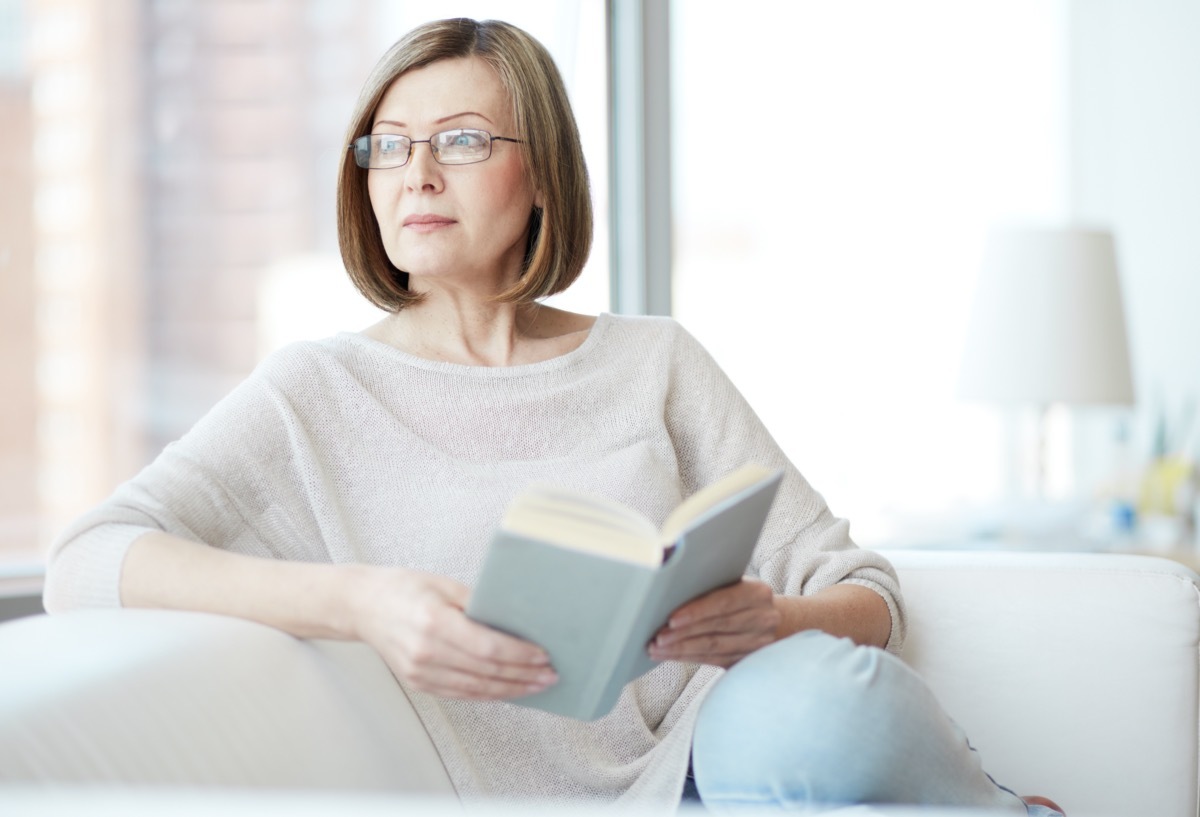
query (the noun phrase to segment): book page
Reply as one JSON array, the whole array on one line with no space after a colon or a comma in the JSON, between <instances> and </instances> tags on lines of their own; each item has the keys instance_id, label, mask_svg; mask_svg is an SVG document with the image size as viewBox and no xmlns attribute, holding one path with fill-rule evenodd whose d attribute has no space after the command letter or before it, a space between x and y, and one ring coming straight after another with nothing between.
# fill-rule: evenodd
<instances>
[{"instance_id":1,"label":"book page","mask_svg":"<svg viewBox=\"0 0 1200 817\"><path fill-rule=\"evenodd\" d=\"M650 538L657 537L657 531L653 523L639 512L619 502L603 496L549 485L534 485L519 496L510 508L510 512L515 508L549 514L566 512L599 520L607 520L610 525Z\"/></svg>"},{"instance_id":2,"label":"book page","mask_svg":"<svg viewBox=\"0 0 1200 817\"><path fill-rule=\"evenodd\" d=\"M570 549L583 551L610 558L642 564L657 565L662 562L662 551L654 525L635 511L617 502L593 495L568 491L560 488L536 488L519 496L510 507L501 524L503 530Z\"/></svg>"},{"instance_id":3,"label":"book page","mask_svg":"<svg viewBox=\"0 0 1200 817\"><path fill-rule=\"evenodd\" d=\"M661 544L671 544L696 519L724 500L772 475L774 470L749 462L715 482L701 489L685 500L669 515L662 528L660 538Z\"/></svg>"}]
</instances>

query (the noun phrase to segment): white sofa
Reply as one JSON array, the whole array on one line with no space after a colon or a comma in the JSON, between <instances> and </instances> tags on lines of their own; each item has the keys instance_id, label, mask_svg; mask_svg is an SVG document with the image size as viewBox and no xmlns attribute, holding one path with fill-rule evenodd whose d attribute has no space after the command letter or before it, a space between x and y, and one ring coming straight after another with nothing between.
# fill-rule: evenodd
<instances>
[{"instance_id":1,"label":"white sofa","mask_svg":"<svg viewBox=\"0 0 1200 817\"><path fill-rule=\"evenodd\" d=\"M82 801L62 799L74 784L123 782L160 795L143 810L160 814L162 786L216 786L208 791L282 790L295 806L300 789L321 796L388 796L416 803L450 802L454 793L435 753L400 739L416 716L376 654L360 644L299 640L249 622L201 614L127 610L30 617L0 625L0 801L45 813L78 808ZM926 677L952 715L964 726L994 777L1022 793L1042 793L1057 799L1074 817L1195 817L1198 813L1198 663L1200 656L1200 577L1176 563L1149 557L1111 555L892 551L911 610L910 637L903 657ZM113 811L141 813L127 803Z\"/></svg>"}]
</instances>

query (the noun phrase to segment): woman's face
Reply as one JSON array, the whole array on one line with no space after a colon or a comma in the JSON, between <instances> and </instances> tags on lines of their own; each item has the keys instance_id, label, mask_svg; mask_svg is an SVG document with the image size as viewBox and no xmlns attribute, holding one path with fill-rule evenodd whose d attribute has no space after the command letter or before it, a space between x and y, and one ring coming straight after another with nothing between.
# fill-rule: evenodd
<instances>
[{"instance_id":1,"label":"woman's face","mask_svg":"<svg viewBox=\"0 0 1200 817\"><path fill-rule=\"evenodd\" d=\"M368 191L388 257L396 267L410 273L410 289L426 291L435 280L485 285L504 289L516 281L524 258L531 210L541 202L526 172L518 144L493 140L491 157L481 162L462 165L441 165L434 160L429 144L414 144L408 163L400 168L368 170ZM446 59L404 74L392 83L380 102L372 124L372 132L402 135L415 140L427 140L435 133L460 128L482 129L496 136L523 138L512 121L508 96L493 68L477 58Z\"/></svg>"}]
</instances>

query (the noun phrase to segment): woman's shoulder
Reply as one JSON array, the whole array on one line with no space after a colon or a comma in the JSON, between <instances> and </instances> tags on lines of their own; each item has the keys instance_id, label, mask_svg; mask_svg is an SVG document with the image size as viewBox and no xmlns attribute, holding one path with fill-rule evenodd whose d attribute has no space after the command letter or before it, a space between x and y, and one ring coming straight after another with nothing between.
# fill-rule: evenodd
<instances>
[{"instance_id":1,"label":"woman's shoulder","mask_svg":"<svg viewBox=\"0 0 1200 817\"><path fill-rule=\"evenodd\" d=\"M608 330L624 338L645 341L656 339L667 342L680 338L690 337L683 325L676 319L669 316L647 315L623 315L606 313L603 317L609 324Z\"/></svg>"},{"instance_id":2,"label":"woman's shoulder","mask_svg":"<svg viewBox=\"0 0 1200 817\"><path fill-rule=\"evenodd\" d=\"M249 382L272 387L286 393L313 387L328 387L331 382L349 377L357 379L355 372L363 367L364 354L353 334L344 332L322 339L295 341L275 349L262 358L250 376Z\"/></svg>"},{"instance_id":3,"label":"woman's shoulder","mask_svg":"<svg viewBox=\"0 0 1200 817\"><path fill-rule=\"evenodd\" d=\"M345 357L346 341L342 335L336 335L331 337L317 340L303 340L291 342L272 350L262 358L255 368L253 376L272 378L279 376L284 376L310 369L313 365L336 361Z\"/></svg>"},{"instance_id":4,"label":"woman's shoulder","mask_svg":"<svg viewBox=\"0 0 1200 817\"><path fill-rule=\"evenodd\" d=\"M654 350L678 363L708 358L708 353L703 345L678 319L668 316L640 315L610 315L607 336L615 338L616 343L623 344L644 354Z\"/></svg>"}]
</instances>

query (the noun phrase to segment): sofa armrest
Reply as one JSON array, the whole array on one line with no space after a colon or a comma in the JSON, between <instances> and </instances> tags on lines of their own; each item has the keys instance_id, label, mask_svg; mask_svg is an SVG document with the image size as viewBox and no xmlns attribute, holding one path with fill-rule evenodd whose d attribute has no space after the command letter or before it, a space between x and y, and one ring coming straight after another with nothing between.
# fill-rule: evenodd
<instances>
[{"instance_id":1,"label":"sofa armrest","mask_svg":"<svg viewBox=\"0 0 1200 817\"><path fill-rule=\"evenodd\" d=\"M1158 815L1162 817L1196 817L1198 806L1198 662L1200 658L1200 577L1176 562L1144 556L994 552L886 551L898 571L910 612L909 641L902 657L928 680L950 715L962 725L992 776L1019 793L1042 793L1053 797L1071 812L1093 815Z\"/></svg>"},{"instance_id":2,"label":"sofa armrest","mask_svg":"<svg viewBox=\"0 0 1200 817\"><path fill-rule=\"evenodd\" d=\"M448 778L407 697L376 653L363 644L293 638L272 628L237 619L199 613L147 610L91 610L19 619L0 626L0 782L120 783L325 788L404 792L434 796L454 794Z\"/></svg>"}]
</instances>

